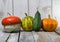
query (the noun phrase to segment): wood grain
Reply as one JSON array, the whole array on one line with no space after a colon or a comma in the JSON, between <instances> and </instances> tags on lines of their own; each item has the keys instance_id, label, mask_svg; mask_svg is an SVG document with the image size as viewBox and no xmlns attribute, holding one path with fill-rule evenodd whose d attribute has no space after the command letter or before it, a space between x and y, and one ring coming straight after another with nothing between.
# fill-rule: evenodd
<instances>
[{"instance_id":1,"label":"wood grain","mask_svg":"<svg viewBox=\"0 0 60 42\"><path fill-rule=\"evenodd\" d=\"M9 42L17 42L18 41L18 37L19 33L11 33L11 34L8 40L6 41Z\"/></svg>"},{"instance_id":2,"label":"wood grain","mask_svg":"<svg viewBox=\"0 0 60 42\"><path fill-rule=\"evenodd\" d=\"M48 36L45 32L33 32L34 38L35 38L35 42L51 42L50 38Z\"/></svg>"},{"instance_id":3,"label":"wood grain","mask_svg":"<svg viewBox=\"0 0 60 42\"><path fill-rule=\"evenodd\" d=\"M28 32L22 31L18 33L6 33L0 30L0 42L60 42L60 35L59 35L54 32L45 32L43 31L37 32L31 31L33 32Z\"/></svg>"},{"instance_id":4,"label":"wood grain","mask_svg":"<svg viewBox=\"0 0 60 42\"><path fill-rule=\"evenodd\" d=\"M47 32L47 33L49 37L52 41L53 42L60 42L60 35L59 35L54 32Z\"/></svg>"},{"instance_id":5,"label":"wood grain","mask_svg":"<svg viewBox=\"0 0 60 42\"><path fill-rule=\"evenodd\" d=\"M20 37L20 38L19 42L34 42L34 38L33 37L32 32L21 32Z\"/></svg>"},{"instance_id":6,"label":"wood grain","mask_svg":"<svg viewBox=\"0 0 60 42\"><path fill-rule=\"evenodd\" d=\"M33 32L34 37L35 41L36 42L60 42L60 36L58 35L54 32Z\"/></svg>"},{"instance_id":7,"label":"wood grain","mask_svg":"<svg viewBox=\"0 0 60 42\"><path fill-rule=\"evenodd\" d=\"M6 42L7 38L9 37L10 33L6 33L2 31L0 31L0 42Z\"/></svg>"}]
</instances>

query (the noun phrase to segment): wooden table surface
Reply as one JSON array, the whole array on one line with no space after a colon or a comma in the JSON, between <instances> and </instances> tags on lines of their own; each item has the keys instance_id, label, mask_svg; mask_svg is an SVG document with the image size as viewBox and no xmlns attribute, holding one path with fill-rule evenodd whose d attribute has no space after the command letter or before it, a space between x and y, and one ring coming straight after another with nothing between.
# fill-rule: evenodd
<instances>
[{"instance_id":1,"label":"wooden table surface","mask_svg":"<svg viewBox=\"0 0 60 42\"><path fill-rule=\"evenodd\" d=\"M6 33L1 30L0 31L0 42L60 42L60 35L59 35L55 32L43 32L45 31L33 32L35 31L29 32L21 31L17 33Z\"/></svg>"}]
</instances>

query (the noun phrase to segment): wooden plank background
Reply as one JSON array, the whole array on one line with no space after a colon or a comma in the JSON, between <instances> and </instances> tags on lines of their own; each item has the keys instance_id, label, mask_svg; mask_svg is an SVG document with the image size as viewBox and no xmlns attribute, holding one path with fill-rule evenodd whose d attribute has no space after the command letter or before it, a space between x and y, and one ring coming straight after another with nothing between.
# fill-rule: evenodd
<instances>
[{"instance_id":1,"label":"wooden plank background","mask_svg":"<svg viewBox=\"0 0 60 42\"><path fill-rule=\"evenodd\" d=\"M60 18L59 16L60 16L58 13L55 13L56 7L59 5L59 0L29 0L29 8L28 8L28 0L0 0L0 28L3 28L3 26L1 25L1 21L3 17L9 16L8 15L7 12L11 13L11 15L13 15L12 13L14 13L14 15L18 16L19 17L22 19L23 17L25 17L25 14L24 14L25 12L28 13L28 11L29 11L29 15L34 17L35 14L37 10L37 7L39 7L39 9L38 9L41 14L41 16L43 18L47 17L47 16L49 13L52 13L51 16L55 18L56 17L58 22L58 27L59 29L58 30L60 30L60 23L59 22L60 21L59 17ZM58 31L60 33L60 31ZM55 4L57 4L55 5ZM53 15L55 15L53 16ZM13 1L13 2L12 2ZM47 3L48 3L48 4ZM60 7L60 6L59 6ZM28 10L29 9L29 10ZM52 9L52 10L51 10ZM54 10L55 9L55 10ZM58 10L57 10L58 11ZM47 12L48 11L48 12ZM57 14L57 15L56 14Z\"/></svg>"},{"instance_id":2,"label":"wooden plank background","mask_svg":"<svg viewBox=\"0 0 60 42\"><path fill-rule=\"evenodd\" d=\"M11 33L11 34L8 40L6 41L9 42L17 42L18 40L19 33Z\"/></svg>"},{"instance_id":3,"label":"wooden plank background","mask_svg":"<svg viewBox=\"0 0 60 42\"><path fill-rule=\"evenodd\" d=\"M41 15L42 18L47 17L48 13L47 13L47 10L49 8L51 9L51 0L47 0L45 1L45 0L29 0L29 4L28 4L28 0L2 0L0 1L0 5L1 7L0 7L0 12L1 12L0 17L2 16L2 17L5 17L9 15L7 14L8 11L10 13L13 15L13 14L19 17L22 19L23 17L25 17L25 12L28 13L28 11L30 16L33 16L33 18L37 10L37 7L38 7L38 9L40 11ZM2 18L0 19L0 22ZM48 10L51 11L51 10ZM14 13L12 14L12 13ZM2 24L0 23L0 24ZM12 2L13 1L13 2ZM47 3L48 3L48 4ZM45 9L46 8L46 9ZM2 26L1 27L2 27Z\"/></svg>"},{"instance_id":4,"label":"wooden plank background","mask_svg":"<svg viewBox=\"0 0 60 42\"><path fill-rule=\"evenodd\" d=\"M28 0L13 0L13 3L12 0L0 0L0 5L1 7L0 7L0 29L2 28L3 29L3 26L1 25L1 20L3 19L1 17L5 17L8 16L7 12L11 13L12 16L14 14L16 16L20 17L22 19L23 17L25 17L25 14L24 13L26 12L27 13L29 12L29 14L28 15L33 16L33 18L37 10L37 6L39 11L41 13L41 16L42 18L47 17L48 14L49 12L53 18L53 14L51 14L52 13L51 10L52 8L51 8L51 0L29 0L29 5L28 5ZM4 33L4 32L0 31L0 42L60 42L60 36L55 33L55 32L20 32L20 33ZM60 33L60 31L58 31L59 29L57 31ZM12 13L14 13L12 14ZM19 35L20 34L20 36ZM54 1L54 0L53 0ZM19 41L18 41L19 40Z\"/></svg>"},{"instance_id":5,"label":"wooden plank background","mask_svg":"<svg viewBox=\"0 0 60 42\"><path fill-rule=\"evenodd\" d=\"M41 17L46 17L47 14L48 14L47 12L44 12L44 10L43 10L44 8L51 8L51 0L47 0L45 1L45 0L29 0L29 4L28 4L28 0L13 0L13 3L12 0L2 0L0 1L0 5L1 7L0 7L0 11L2 11L2 9L5 15L4 16L7 14L7 12L10 12L11 13L13 12L13 9L12 8L14 8L14 15L16 15L22 18L23 16L26 16L23 14L26 12L28 13L29 10L29 15L31 15L34 16L35 13L36 13L36 10L37 10L37 6L39 9L38 9L41 12L41 14L44 14L45 13L45 15ZM28 10L28 8L30 9ZM50 9L49 11L51 11ZM45 9L47 11L47 10ZM48 3L48 4L47 3ZM1 5L2 5L2 6ZM29 6L28 6L29 5ZM42 8L43 8L43 9Z\"/></svg>"},{"instance_id":6,"label":"wooden plank background","mask_svg":"<svg viewBox=\"0 0 60 42\"><path fill-rule=\"evenodd\" d=\"M19 42L34 42L34 38L33 37L32 32L21 32L20 37L20 38Z\"/></svg>"},{"instance_id":7,"label":"wooden plank background","mask_svg":"<svg viewBox=\"0 0 60 42\"><path fill-rule=\"evenodd\" d=\"M10 33L4 33L4 32L0 30L0 42L6 42L7 38L9 37Z\"/></svg>"},{"instance_id":8,"label":"wooden plank background","mask_svg":"<svg viewBox=\"0 0 60 42\"><path fill-rule=\"evenodd\" d=\"M26 32L24 31L16 33L6 33L2 31L0 31L0 42L60 42L60 35L59 35L54 32L43 32L45 31L39 32L33 32L35 31L30 32Z\"/></svg>"}]
</instances>

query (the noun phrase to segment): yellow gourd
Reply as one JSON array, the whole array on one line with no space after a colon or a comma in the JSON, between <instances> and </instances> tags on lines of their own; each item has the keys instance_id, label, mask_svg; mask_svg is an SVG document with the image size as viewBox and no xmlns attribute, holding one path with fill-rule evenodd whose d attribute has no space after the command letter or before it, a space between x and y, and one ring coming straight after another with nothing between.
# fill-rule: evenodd
<instances>
[{"instance_id":1,"label":"yellow gourd","mask_svg":"<svg viewBox=\"0 0 60 42\"><path fill-rule=\"evenodd\" d=\"M22 29L26 31L31 31L32 29L32 27L33 17L29 16L28 17L26 12L25 15L26 13L26 18L25 16L22 20Z\"/></svg>"}]
</instances>

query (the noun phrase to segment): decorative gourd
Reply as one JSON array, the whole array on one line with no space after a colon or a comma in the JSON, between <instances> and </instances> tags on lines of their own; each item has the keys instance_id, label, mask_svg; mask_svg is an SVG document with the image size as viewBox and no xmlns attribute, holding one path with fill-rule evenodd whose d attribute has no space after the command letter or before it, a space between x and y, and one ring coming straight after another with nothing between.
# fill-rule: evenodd
<instances>
[{"instance_id":1,"label":"decorative gourd","mask_svg":"<svg viewBox=\"0 0 60 42\"><path fill-rule=\"evenodd\" d=\"M33 23L33 30L35 31L39 31L41 28L41 16L38 10L37 11L34 18Z\"/></svg>"},{"instance_id":2,"label":"decorative gourd","mask_svg":"<svg viewBox=\"0 0 60 42\"><path fill-rule=\"evenodd\" d=\"M13 32L11 31L15 32L13 31L19 31L20 30L21 20L19 17L10 15L11 16L8 16L2 19L2 24L4 27L4 31L7 32ZM9 13L8 12L8 14L9 14Z\"/></svg>"},{"instance_id":3,"label":"decorative gourd","mask_svg":"<svg viewBox=\"0 0 60 42\"><path fill-rule=\"evenodd\" d=\"M48 18L46 18L42 19L42 26L43 30L48 31L50 32L55 30L57 28L58 24L58 22L54 19L50 18L50 15L48 15Z\"/></svg>"},{"instance_id":4,"label":"decorative gourd","mask_svg":"<svg viewBox=\"0 0 60 42\"><path fill-rule=\"evenodd\" d=\"M23 18L22 21L22 26L23 30L27 31L31 31L32 29L32 27L33 17L29 16L28 17L26 12L25 14L27 16Z\"/></svg>"}]
</instances>

